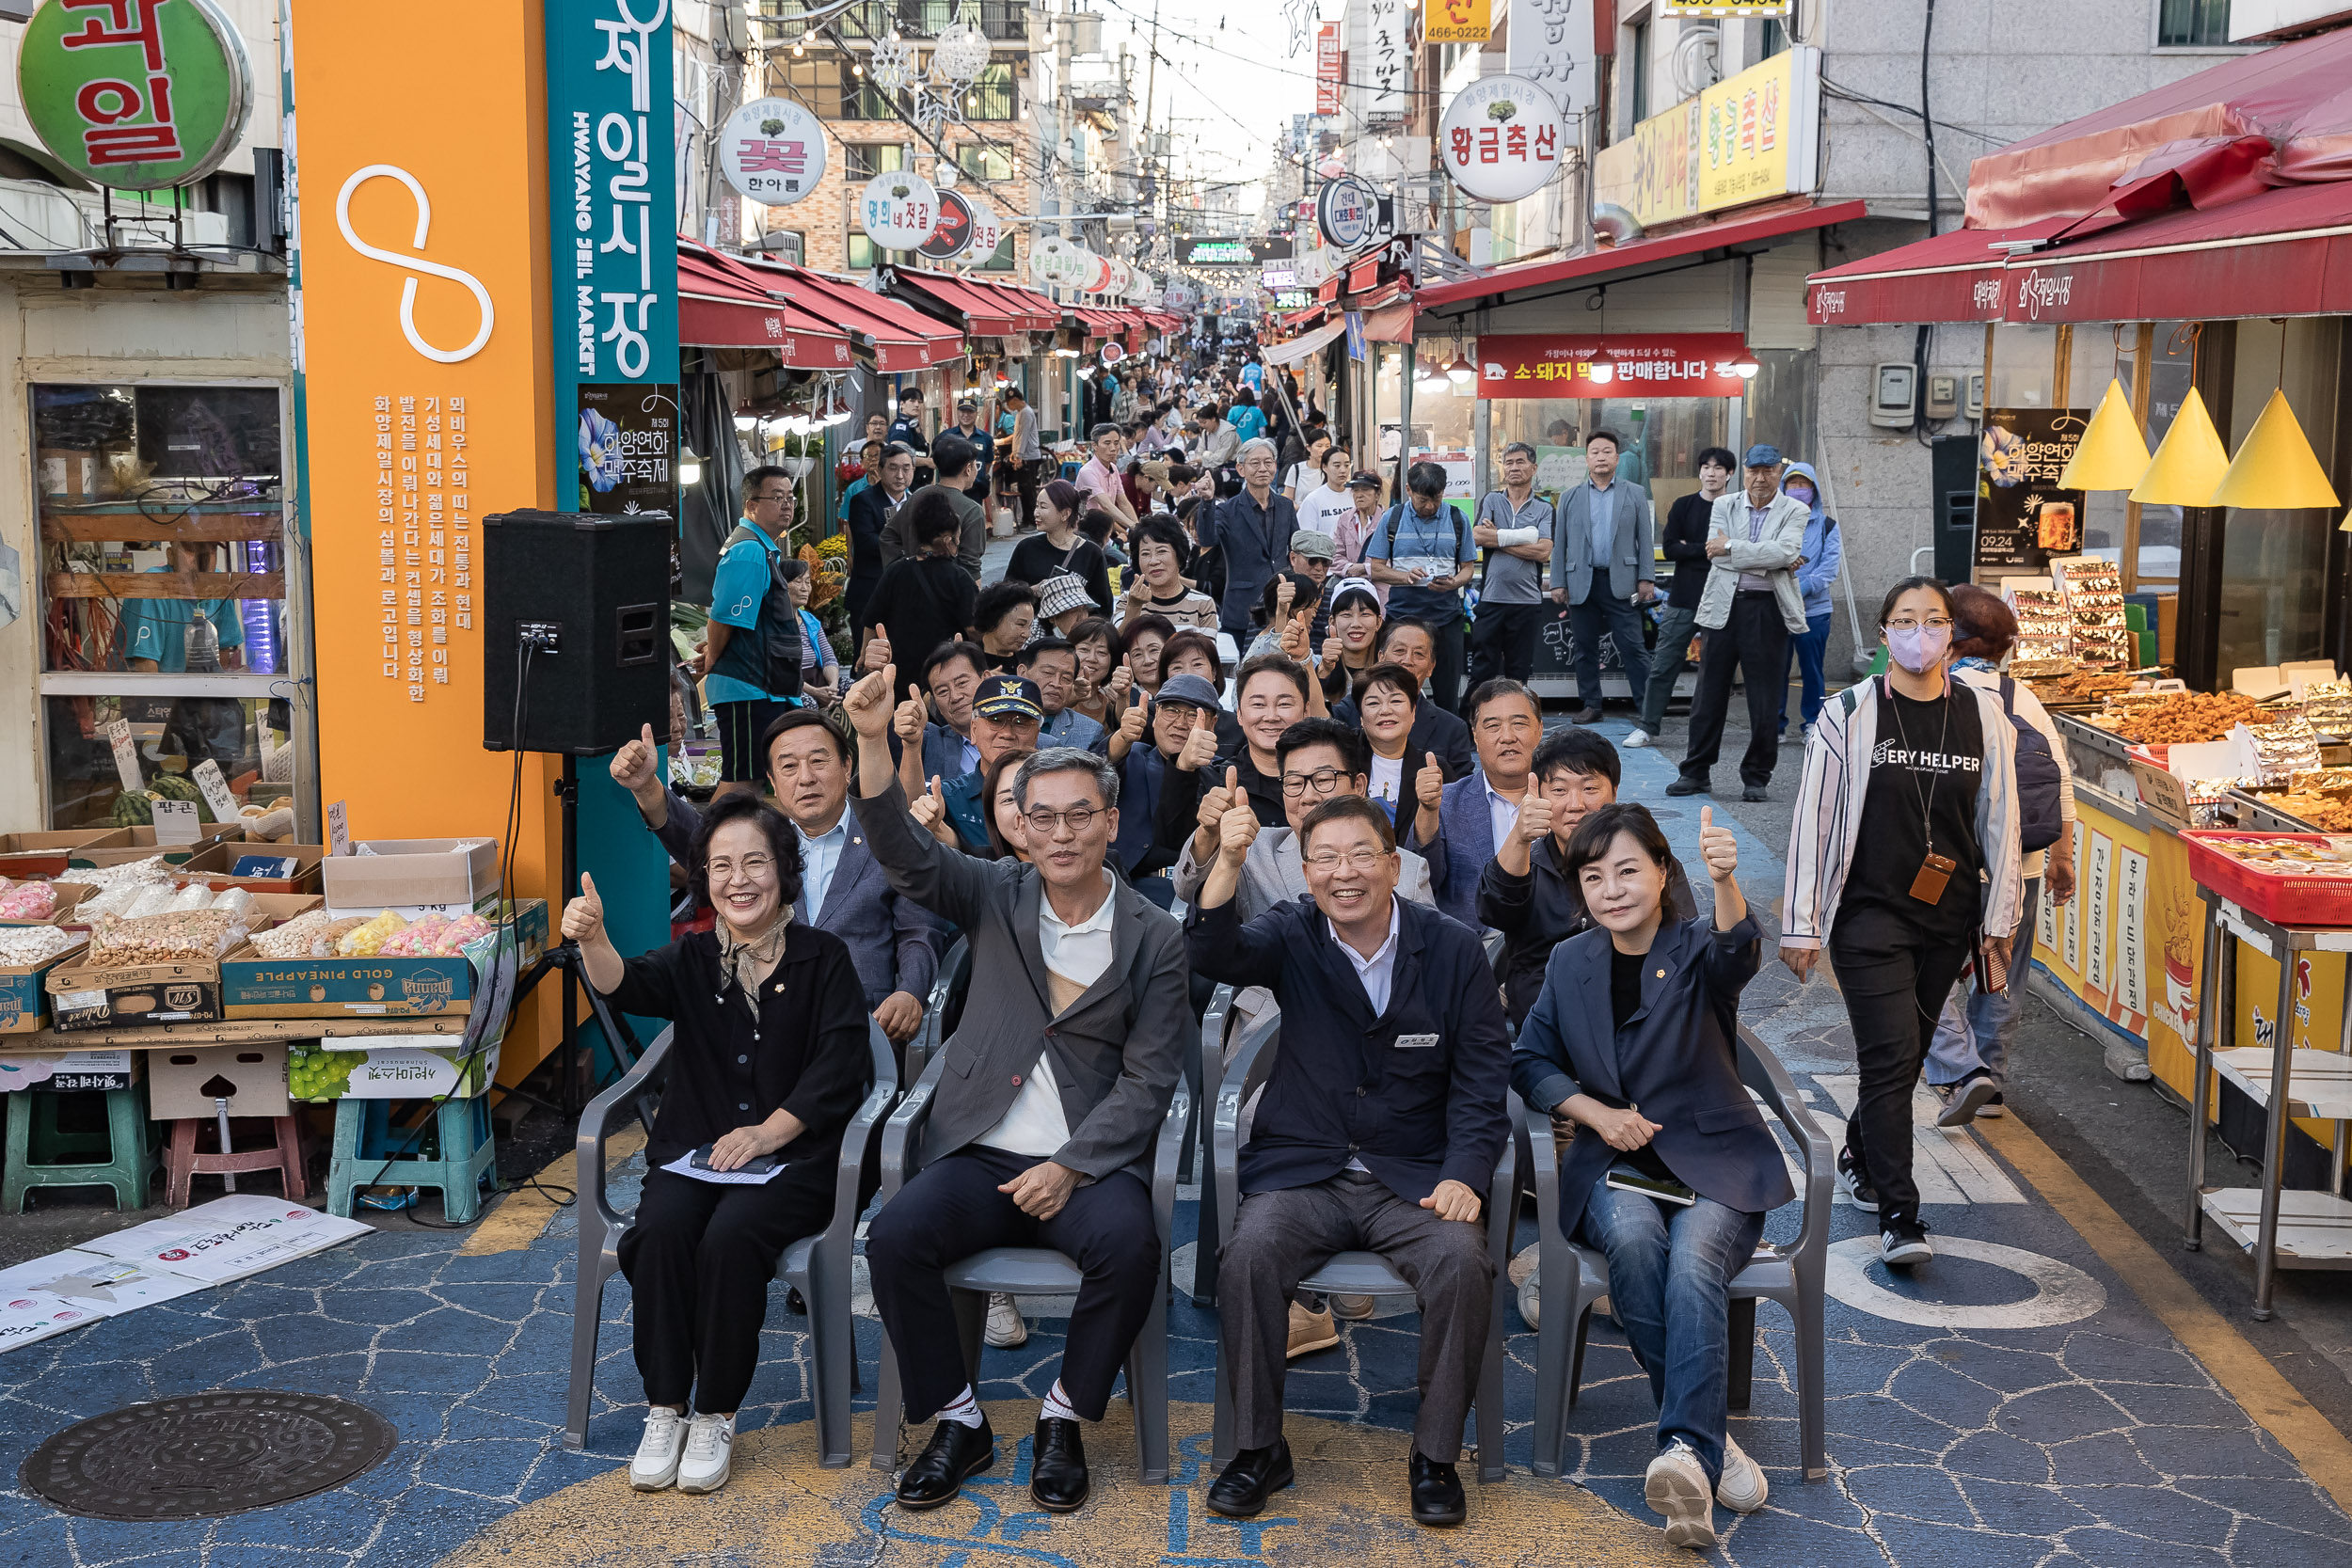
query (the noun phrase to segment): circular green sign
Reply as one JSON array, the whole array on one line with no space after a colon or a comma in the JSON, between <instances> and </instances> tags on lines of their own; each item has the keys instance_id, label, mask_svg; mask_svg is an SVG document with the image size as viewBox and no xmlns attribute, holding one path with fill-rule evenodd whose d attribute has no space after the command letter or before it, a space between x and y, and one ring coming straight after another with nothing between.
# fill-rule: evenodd
<instances>
[{"instance_id":1,"label":"circular green sign","mask_svg":"<svg viewBox=\"0 0 2352 1568\"><path fill-rule=\"evenodd\" d=\"M44 145L64 165L97 183L127 190L154 190L192 184L217 167L238 142L251 110L251 79L241 38L213 0L48 0L25 27L20 53L20 90L26 116Z\"/></svg>"}]
</instances>

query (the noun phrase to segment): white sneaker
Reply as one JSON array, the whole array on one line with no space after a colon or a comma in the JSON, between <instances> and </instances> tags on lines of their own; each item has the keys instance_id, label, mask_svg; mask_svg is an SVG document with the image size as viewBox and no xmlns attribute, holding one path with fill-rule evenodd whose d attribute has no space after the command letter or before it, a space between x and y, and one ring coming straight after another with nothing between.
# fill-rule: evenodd
<instances>
[{"instance_id":1,"label":"white sneaker","mask_svg":"<svg viewBox=\"0 0 2352 1568\"><path fill-rule=\"evenodd\" d=\"M630 1484L638 1491L659 1491L672 1486L677 1476L687 1426L679 1413L662 1405L649 1408L642 1439L629 1466Z\"/></svg>"},{"instance_id":2,"label":"white sneaker","mask_svg":"<svg viewBox=\"0 0 2352 1568\"><path fill-rule=\"evenodd\" d=\"M678 1490L689 1494L704 1494L717 1491L725 1484L730 1475L732 1443L735 1433L735 1417L697 1414L693 1416L688 1429L684 1452L676 1471Z\"/></svg>"},{"instance_id":3,"label":"white sneaker","mask_svg":"<svg viewBox=\"0 0 2352 1568\"><path fill-rule=\"evenodd\" d=\"M984 1333L984 1343L993 1348L1010 1348L1025 1344L1028 1338L1028 1332L1014 1297L1006 1293L990 1293Z\"/></svg>"},{"instance_id":4,"label":"white sneaker","mask_svg":"<svg viewBox=\"0 0 2352 1568\"><path fill-rule=\"evenodd\" d=\"M1718 1542L1711 1519L1713 1497L1702 1465L1687 1443L1677 1437L1648 1465L1645 1481L1645 1501L1653 1511L1666 1518L1665 1538L1669 1545L1702 1550L1712 1548Z\"/></svg>"},{"instance_id":5,"label":"white sneaker","mask_svg":"<svg viewBox=\"0 0 2352 1568\"><path fill-rule=\"evenodd\" d=\"M1652 745L1654 737L1639 725L1632 728L1621 744L1627 749L1642 749Z\"/></svg>"},{"instance_id":6,"label":"white sneaker","mask_svg":"<svg viewBox=\"0 0 2352 1568\"><path fill-rule=\"evenodd\" d=\"M1724 1461L1715 1494L1716 1501L1736 1513L1745 1514L1753 1513L1763 1508L1769 1497L1769 1482L1762 1469L1726 1434L1724 1449Z\"/></svg>"}]
</instances>

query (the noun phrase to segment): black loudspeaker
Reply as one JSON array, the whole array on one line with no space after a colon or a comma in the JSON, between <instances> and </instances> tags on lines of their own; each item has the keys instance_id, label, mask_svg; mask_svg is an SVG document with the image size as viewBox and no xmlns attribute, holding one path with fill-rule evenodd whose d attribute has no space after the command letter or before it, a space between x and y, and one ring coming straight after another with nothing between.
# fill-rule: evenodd
<instances>
[{"instance_id":1,"label":"black loudspeaker","mask_svg":"<svg viewBox=\"0 0 2352 1568\"><path fill-rule=\"evenodd\" d=\"M485 748L589 755L614 752L648 723L666 736L670 711L669 578L675 520L663 511L611 515L521 510L483 517ZM521 735L515 735L518 677L523 685Z\"/></svg>"}]
</instances>

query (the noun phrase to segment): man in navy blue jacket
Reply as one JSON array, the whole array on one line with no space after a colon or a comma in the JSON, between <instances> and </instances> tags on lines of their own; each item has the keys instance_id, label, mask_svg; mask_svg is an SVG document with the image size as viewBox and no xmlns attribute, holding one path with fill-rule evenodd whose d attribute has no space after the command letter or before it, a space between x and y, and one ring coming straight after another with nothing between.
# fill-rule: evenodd
<instances>
[{"instance_id":1,"label":"man in navy blue jacket","mask_svg":"<svg viewBox=\"0 0 2352 1568\"><path fill-rule=\"evenodd\" d=\"M1190 931L1192 966L1212 980L1272 990L1285 1024L1239 1167L1242 1203L1219 1276L1222 1351L1235 1400L1237 1451L1206 1499L1215 1513L1250 1518L1295 1478L1280 1422L1289 1302L1302 1278L1340 1250L1376 1251L1414 1281L1422 1322L1419 1373L1420 1404L1409 1472L1412 1516L1422 1525L1459 1525L1467 1510L1455 1465L1488 1330L1494 1274L1480 1210L1510 1132L1506 1097L1510 1050L1497 987L1475 931L1394 895L1400 864L1387 814L1362 796L1338 796L1309 812L1298 829L1310 897L1279 906L1243 927L1235 895L1258 819L1246 801L1227 812Z\"/></svg>"}]
</instances>

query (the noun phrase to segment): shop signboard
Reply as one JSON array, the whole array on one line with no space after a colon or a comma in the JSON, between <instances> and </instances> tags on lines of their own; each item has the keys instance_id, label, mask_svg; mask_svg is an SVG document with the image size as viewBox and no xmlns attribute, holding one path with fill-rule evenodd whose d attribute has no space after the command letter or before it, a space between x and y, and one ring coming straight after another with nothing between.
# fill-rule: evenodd
<instances>
[{"instance_id":1,"label":"shop signboard","mask_svg":"<svg viewBox=\"0 0 2352 1568\"><path fill-rule=\"evenodd\" d=\"M80 177L114 189L146 191L191 185L218 168L241 138L252 107L252 81L240 34L214 0L47 0L26 24L20 41L19 86L24 115L49 151Z\"/></svg>"},{"instance_id":2,"label":"shop signboard","mask_svg":"<svg viewBox=\"0 0 2352 1568\"><path fill-rule=\"evenodd\" d=\"M1371 184L1357 176L1348 176L1328 182L1316 197L1316 227L1325 243L1342 251L1352 251L1374 234L1378 223L1379 196Z\"/></svg>"},{"instance_id":3,"label":"shop signboard","mask_svg":"<svg viewBox=\"0 0 2352 1568\"><path fill-rule=\"evenodd\" d=\"M1745 352L1744 339L1738 332L1589 335L1482 334L1477 341L1479 372L1475 395L1484 398L1737 397L1747 385L1734 367Z\"/></svg>"},{"instance_id":4,"label":"shop signboard","mask_svg":"<svg viewBox=\"0 0 2352 1568\"><path fill-rule=\"evenodd\" d=\"M1438 130L1438 145L1445 172L1465 195L1478 201L1509 202L1535 194L1560 171L1564 149L1572 143L1568 128L1553 94L1533 79L1507 74L1481 78L1460 89L1445 108Z\"/></svg>"},{"instance_id":5,"label":"shop signboard","mask_svg":"<svg viewBox=\"0 0 2352 1568\"><path fill-rule=\"evenodd\" d=\"M669 0L549 0L545 11L554 290L559 332L552 356L559 451L574 454L577 486L560 486L565 508L596 513L675 510L678 350L675 186L667 173L675 159Z\"/></svg>"},{"instance_id":6,"label":"shop signboard","mask_svg":"<svg viewBox=\"0 0 2352 1568\"><path fill-rule=\"evenodd\" d=\"M1790 13L1792 0L1660 0L1658 14L1669 18L1715 19L1767 19L1786 17Z\"/></svg>"},{"instance_id":7,"label":"shop signboard","mask_svg":"<svg viewBox=\"0 0 2352 1568\"><path fill-rule=\"evenodd\" d=\"M1318 24L1315 43L1316 116L1329 116L1343 112L1343 55L1340 22L1330 21Z\"/></svg>"},{"instance_id":8,"label":"shop signboard","mask_svg":"<svg viewBox=\"0 0 2352 1568\"><path fill-rule=\"evenodd\" d=\"M1425 18L1423 41L1429 43L1486 43L1492 36L1491 0L1431 0Z\"/></svg>"},{"instance_id":9,"label":"shop signboard","mask_svg":"<svg viewBox=\"0 0 2352 1568\"><path fill-rule=\"evenodd\" d=\"M2085 409L1998 408L1987 411L1980 435L1974 562L1976 577L2045 572L2050 558L2076 554L2081 546L2085 493L2059 487L2058 481L2079 443L2091 411Z\"/></svg>"},{"instance_id":10,"label":"shop signboard","mask_svg":"<svg viewBox=\"0 0 2352 1568\"><path fill-rule=\"evenodd\" d=\"M828 165L827 143L822 124L807 108L788 98L762 97L737 107L724 121L713 150L720 169L728 184L745 198L771 206L791 206L814 192L824 178Z\"/></svg>"},{"instance_id":11,"label":"shop signboard","mask_svg":"<svg viewBox=\"0 0 2352 1568\"><path fill-rule=\"evenodd\" d=\"M1511 0L1505 47L1505 72L1541 85L1567 117L1574 119L1591 110L1597 103L1597 71L1595 0Z\"/></svg>"},{"instance_id":12,"label":"shop signboard","mask_svg":"<svg viewBox=\"0 0 2352 1568\"><path fill-rule=\"evenodd\" d=\"M951 188L937 191L938 221L930 235L916 247L918 254L931 260L945 261L956 260L971 249L976 237L972 204L964 196Z\"/></svg>"},{"instance_id":13,"label":"shop signboard","mask_svg":"<svg viewBox=\"0 0 2352 1568\"><path fill-rule=\"evenodd\" d=\"M1597 198L1624 207L1645 225L1654 225L1814 189L1818 178L1820 55L1818 49L1803 45L1783 52L1635 126L1632 135L1600 151L1594 161Z\"/></svg>"},{"instance_id":14,"label":"shop signboard","mask_svg":"<svg viewBox=\"0 0 2352 1568\"><path fill-rule=\"evenodd\" d=\"M1413 44L1411 39L1413 12L1405 0L1352 0L1348 17L1354 35L1348 55L1359 102L1353 119L1365 130L1376 132L1404 125L1411 110Z\"/></svg>"}]
</instances>

